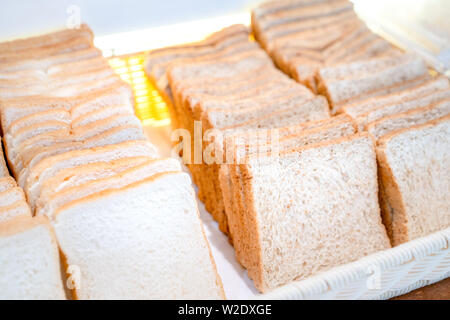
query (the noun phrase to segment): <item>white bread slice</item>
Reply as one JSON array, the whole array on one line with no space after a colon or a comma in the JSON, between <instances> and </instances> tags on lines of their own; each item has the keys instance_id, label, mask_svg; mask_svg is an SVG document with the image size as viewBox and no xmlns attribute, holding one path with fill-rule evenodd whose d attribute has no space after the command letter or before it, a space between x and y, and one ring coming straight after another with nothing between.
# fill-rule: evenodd
<instances>
[{"instance_id":1,"label":"white bread slice","mask_svg":"<svg viewBox=\"0 0 450 320\"><path fill-rule=\"evenodd\" d=\"M12 134L8 133L4 136L5 148L5 152L9 161L11 167L14 174L20 172L22 164L20 162L20 146L26 142L31 139L35 140L41 137L46 135L53 134L60 136L66 136L70 134L70 125L63 122L57 121L47 121L43 123L38 123L18 130L17 134L13 136Z\"/></svg>"},{"instance_id":2,"label":"white bread slice","mask_svg":"<svg viewBox=\"0 0 450 320\"><path fill-rule=\"evenodd\" d=\"M450 187L450 115L440 119L431 121L425 124L419 125L389 133L378 140L377 151L380 177L382 182L385 207L383 211L383 218L394 246L432 233L450 227L450 204L448 194Z\"/></svg>"},{"instance_id":3,"label":"white bread slice","mask_svg":"<svg viewBox=\"0 0 450 320\"><path fill-rule=\"evenodd\" d=\"M146 139L142 126L139 124L137 125L114 125L110 128L106 126L104 127L93 128L89 131L78 135L68 136L67 140L43 148L39 147L35 149L29 149L27 153L21 155L22 164L27 167L32 167L41 160L47 157L72 150L81 149L86 149L115 144L127 141L144 140Z\"/></svg>"},{"instance_id":4,"label":"white bread slice","mask_svg":"<svg viewBox=\"0 0 450 320\"><path fill-rule=\"evenodd\" d=\"M121 143L94 148L81 150L75 150L55 155L43 160L38 163L27 172L19 178L19 185L23 185L29 201L31 202L39 197L40 187L42 183L58 173L61 170L84 164L105 161L109 161L121 158L135 156L145 156L153 158L157 158L158 154L154 146L146 141L127 141Z\"/></svg>"},{"instance_id":5,"label":"white bread slice","mask_svg":"<svg viewBox=\"0 0 450 320\"><path fill-rule=\"evenodd\" d=\"M17 217L20 216L26 216L31 217L31 213L30 208L25 200L26 199L20 199L10 204L2 206L0 206L0 223L1 223L12 220Z\"/></svg>"},{"instance_id":6,"label":"white bread slice","mask_svg":"<svg viewBox=\"0 0 450 320\"><path fill-rule=\"evenodd\" d=\"M38 49L42 47L51 47L57 45L62 42L64 43L65 41L76 38L84 38L89 39L93 42L93 33L91 29L85 24L81 24L79 28L71 29L66 29L42 35L10 41L0 43L0 53L13 53L18 52Z\"/></svg>"},{"instance_id":7,"label":"white bread slice","mask_svg":"<svg viewBox=\"0 0 450 320\"><path fill-rule=\"evenodd\" d=\"M321 68L318 74L318 92L326 95L332 107L332 114L338 112L343 105L375 95L399 91L396 87L407 82L427 77L428 71L423 60L412 54L398 55L400 56L376 58L365 61L355 62L348 64L341 64L329 67Z\"/></svg>"},{"instance_id":8,"label":"white bread slice","mask_svg":"<svg viewBox=\"0 0 450 320\"><path fill-rule=\"evenodd\" d=\"M53 299L66 299L61 274L58 247L52 228L44 217L34 218L30 216L21 216L9 221L0 223L0 263L0 299L21 299L25 300L36 299L48 300Z\"/></svg>"},{"instance_id":9,"label":"white bread slice","mask_svg":"<svg viewBox=\"0 0 450 320\"><path fill-rule=\"evenodd\" d=\"M377 251L389 248L390 244L382 223L378 203L377 172L374 145L368 135L363 133L356 135L280 153L278 158L260 155L249 157L247 163L239 166L242 173L243 190L247 204L245 209L242 239L247 243L247 269L257 288L263 292L295 279L301 279L332 267L350 262Z\"/></svg>"},{"instance_id":10,"label":"white bread slice","mask_svg":"<svg viewBox=\"0 0 450 320\"><path fill-rule=\"evenodd\" d=\"M92 47L92 39L89 39L81 37L77 37L61 42L52 46L48 47L37 48L32 50L25 50L9 52L0 52L0 63L9 63L23 60L31 58L43 58L54 55L62 54L75 51L88 49L88 48Z\"/></svg>"},{"instance_id":11,"label":"white bread slice","mask_svg":"<svg viewBox=\"0 0 450 320\"><path fill-rule=\"evenodd\" d=\"M110 161L99 162L84 164L70 168L64 169L59 172L54 176L44 182L42 186L39 198L38 203L45 203L49 197L53 194L78 185L84 184L90 181L109 177L131 168L149 161L151 158L144 156L139 156L135 157L128 157Z\"/></svg>"},{"instance_id":12,"label":"white bread slice","mask_svg":"<svg viewBox=\"0 0 450 320\"><path fill-rule=\"evenodd\" d=\"M42 123L37 123L32 125L23 127L19 130L13 134L7 133L4 137L5 142L9 151L12 151L25 141L35 136L47 133L54 131L62 131L67 133L65 134L70 134L71 129L70 125L65 122L54 120L50 120Z\"/></svg>"},{"instance_id":13,"label":"white bread slice","mask_svg":"<svg viewBox=\"0 0 450 320\"><path fill-rule=\"evenodd\" d=\"M58 68L54 67L49 68L47 71L38 73L37 77L32 75L28 76L23 73L19 79L0 79L0 88L19 89L33 90L36 87L47 85L56 89L59 86L67 86L79 82L81 77L93 80L113 74L113 71L107 61L102 57L96 57L96 58L84 60L73 63L58 65Z\"/></svg>"},{"instance_id":14,"label":"white bread slice","mask_svg":"<svg viewBox=\"0 0 450 320\"><path fill-rule=\"evenodd\" d=\"M75 150L90 150L110 145L115 145L129 141L145 141L146 138L141 125L137 126L120 126L101 133L94 137L84 141L66 142L43 148L39 148L29 153L21 155L22 162L20 163L24 166L19 175L19 186L27 177L29 172L42 161L63 153L68 153Z\"/></svg>"},{"instance_id":15,"label":"white bread slice","mask_svg":"<svg viewBox=\"0 0 450 320\"><path fill-rule=\"evenodd\" d=\"M109 189L119 189L136 182L147 178L162 172L174 172L181 171L180 163L176 159L170 158L165 159L149 160L134 167L129 168L110 176L101 177L92 180L86 179L87 181L83 184L65 188L51 195L47 198L37 200L35 215L45 215L52 220L57 209L72 201Z\"/></svg>"},{"instance_id":16,"label":"white bread slice","mask_svg":"<svg viewBox=\"0 0 450 320\"><path fill-rule=\"evenodd\" d=\"M4 135L8 133L15 137L18 131L26 127L29 127L36 124L41 123L48 121L57 121L62 122L68 124L71 122L70 113L64 108L57 108L34 113L26 116L15 121L8 127L4 133Z\"/></svg>"},{"instance_id":17,"label":"white bread slice","mask_svg":"<svg viewBox=\"0 0 450 320\"><path fill-rule=\"evenodd\" d=\"M133 114L130 105L108 105L110 106L105 106L87 113L75 119L72 119L71 124L72 128L75 128L89 124L102 119L105 119L114 115L122 114L121 115L127 114L129 115Z\"/></svg>"},{"instance_id":18,"label":"white bread slice","mask_svg":"<svg viewBox=\"0 0 450 320\"><path fill-rule=\"evenodd\" d=\"M75 135L71 135L64 131L55 131L33 137L22 143L17 150L17 157L11 160L16 170L24 166L28 167L43 157L66 150L84 149L104 145L113 144L129 140L144 140L145 136L141 125L136 124L128 125L121 125L120 123L116 126L112 123L100 123L100 126L92 128L86 133L82 132Z\"/></svg>"},{"instance_id":19,"label":"white bread slice","mask_svg":"<svg viewBox=\"0 0 450 320\"><path fill-rule=\"evenodd\" d=\"M3 99L9 99L13 98L37 95L59 96L61 97L74 96L100 88L104 88L108 85L112 84L120 79L109 66L107 68L103 68L94 72L92 71L76 75L72 75L69 77L65 74L58 78L51 81L32 82L32 84L25 84L21 85L20 81L16 81L7 87L0 87L0 97Z\"/></svg>"},{"instance_id":20,"label":"white bread slice","mask_svg":"<svg viewBox=\"0 0 450 320\"><path fill-rule=\"evenodd\" d=\"M98 134L106 131L113 128L121 126L134 126L138 127L142 125L140 121L134 114L124 113L126 114L118 114L102 119L93 122L88 124L76 127L72 127L71 134L75 136L81 136L86 140L93 137Z\"/></svg>"},{"instance_id":21,"label":"white bread slice","mask_svg":"<svg viewBox=\"0 0 450 320\"><path fill-rule=\"evenodd\" d=\"M63 108L67 110L71 110L73 118L80 116L95 106L100 106L122 104L130 104L133 97L130 86L122 81L119 81L107 87L99 88L86 94L82 94L68 98L58 97L35 96L31 97L10 99L3 101L0 106L2 127L5 132L10 125L15 121L26 116L39 112L57 108Z\"/></svg>"},{"instance_id":22,"label":"white bread slice","mask_svg":"<svg viewBox=\"0 0 450 320\"><path fill-rule=\"evenodd\" d=\"M97 72L102 69L110 67L106 59L101 56L99 56L78 61L58 64L51 66L46 69L36 69L22 70L13 72L3 73L0 74L0 86L5 88L13 86L20 87L31 86L35 83L41 82L64 81L68 74L72 76L78 76L83 73L92 72Z\"/></svg>"},{"instance_id":23,"label":"white bread slice","mask_svg":"<svg viewBox=\"0 0 450 320\"><path fill-rule=\"evenodd\" d=\"M0 177L0 192L3 192L8 190L17 186L15 179L10 176L6 176L4 177Z\"/></svg>"},{"instance_id":24,"label":"white bread slice","mask_svg":"<svg viewBox=\"0 0 450 320\"><path fill-rule=\"evenodd\" d=\"M32 58L9 63L2 64L0 67L0 74L20 71L25 70L35 69L46 70L52 66L60 64L79 61L87 59L91 59L97 57L101 57L102 53L99 49L95 48L88 48L88 49L65 53L47 57L39 59L34 59Z\"/></svg>"},{"instance_id":25,"label":"white bread slice","mask_svg":"<svg viewBox=\"0 0 450 320\"><path fill-rule=\"evenodd\" d=\"M70 203L59 209L55 216L54 227L62 251L69 265L77 265L81 272L81 286L75 290L75 296L79 299L224 299L224 292L199 219L195 195L188 175L184 173L168 173L154 176L120 189L107 190ZM127 235L117 241L119 234ZM166 253L171 251L170 258ZM111 266L104 269L104 265Z\"/></svg>"},{"instance_id":26,"label":"white bread slice","mask_svg":"<svg viewBox=\"0 0 450 320\"><path fill-rule=\"evenodd\" d=\"M405 112L382 118L368 124L367 127L367 131L376 139L391 132L416 125L423 124L429 121L441 118L449 114L450 114L450 99L426 107L415 109Z\"/></svg>"},{"instance_id":27,"label":"white bread slice","mask_svg":"<svg viewBox=\"0 0 450 320\"><path fill-rule=\"evenodd\" d=\"M134 113L134 96L130 86L122 81L121 80L121 84L115 88L111 89L106 89L103 95L99 95L94 92L90 95L90 98L83 101L76 105L71 108L71 113L72 119L77 119L86 114L103 108L107 106L114 105L119 105L128 106L131 113Z\"/></svg>"},{"instance_id":28,"label":"white bread slice","mask_svg":"<svg viewBox=\"0 0 450 320\"><path fill-rule=\"evenodd\" d=\"M21 201L26 202L25 194L24 193L21 187L14 187L2 192L0 192L0 207L8 206L16 202Z\"/></svg>"}]
</instances>

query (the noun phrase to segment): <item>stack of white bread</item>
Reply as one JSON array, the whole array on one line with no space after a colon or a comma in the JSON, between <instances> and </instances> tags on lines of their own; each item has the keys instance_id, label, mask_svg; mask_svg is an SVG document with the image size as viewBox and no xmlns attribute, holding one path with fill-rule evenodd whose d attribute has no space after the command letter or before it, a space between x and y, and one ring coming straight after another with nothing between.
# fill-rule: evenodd
<instances>
[{"instance_id":1,"label":"stack of white bread","mask_svg":"<svg viewBox=\"0 0 450 320\"><path fill-rule=\"evenodd\" d=\"M276 69L264 50L255 45L244 52L223 56L216 52L212 55L184 57L165 62L177 123L195 136L194 121L200 121L205 132L205 142L202 149L204 158L202 163L189 165L202 199L222 230L227 233L235 249L237 258L245 268L259 290L264 292L293 280L304 278L310 275L390 247L390 243L382 223L378 201L376 154L373 142L366 133L358 134L356 126L349 116L330 117L328 102L324 97L315 95L310 89L290 79ZM156 70L159 63L152 60L163 52L169 57L174 53L169 49L149 54L147 65ZM183 51L192 52L192 45L187 45L185 49L177 46L176 51L179 58ZM229 33L228 28L214 35ZM208 154L214 160L208 162Z\"/></svg>"},{"instance_id":2,"label":"stack of white bread","mask_svg":"<svg viewBox=\"0 0 450 320\"><path fill-rule=\"evenodd\" d=\"M353 4L347 0L277 0L264 3L252 10L252 26L255 37L261 44L274 60L278 67L298 81L310 87L313 91L317 90L315 79L316 73L321 67L338 63L351 62L378 57L391 57L397 55L401 52L383 39L371 32L363 22L359 20L353 9Z\"/></svg>"},{"instance_id":3,"label":"stack of white bread","mask_svg":"<svg viewBox=\"0 0 450 320\"><path fill-rule=\"evenodd\" d=\"M0 292L6 298L65 298L61 285L52 280L55 290L37 293L38 286L30 289L29 278L39 284L52 277L61 278L57 248L50 232L53 228L71 286L73 298L82 299L117 299L224 298L224 292L204 234L189 176L181 171L180 163L174 159L161 159L154 146L147 141L141 123L135 115L132 90L114 72L99 50L92 46L93 33L83 24L79 29L67 30L28 39L18 40L0 44L0 105L3 139L10 169L26 196L28 218L0 227L2 242L0 246ZM21 264L22 268L12 272L13 263ZM22 256L15 256L14 251L23 252ZM40 260L36 260L41 251L45 251ZM10 203L15 189L11 189Z\"/></svg>"},{"instance_id":4,"label":"stack of white bread","mask_svg":"<svg viewBox=\"0 0 450 320\"><path fill-rule=\"evenodd\" d=\"M66 299L60 268L60 261L58 247L52 228L47 218L42 217L33 218L22 188L18 187L15 180L10 176L3 157L3 153L1 149L0 160L0 287L0 299Z\"/></svg>"}]
</instances>

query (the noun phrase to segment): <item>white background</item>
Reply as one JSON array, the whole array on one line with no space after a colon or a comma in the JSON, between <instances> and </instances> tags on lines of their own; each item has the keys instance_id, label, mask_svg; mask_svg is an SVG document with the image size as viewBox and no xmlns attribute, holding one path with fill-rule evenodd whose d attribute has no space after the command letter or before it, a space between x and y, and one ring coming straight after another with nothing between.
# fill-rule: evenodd
<instances>
[{"instance_id":1,"label":"white background","mask_svg":"<svg viewBox=\"0 0 450 320\"><path fill-rule=\"evenodd\" d=\"M126 1L114 0L0 0L0 41L37 34L65 27L68 16L67 9L72 5L78 6L81 10L81 20L89 24L97 36L101 36L178 23L232 14L248 10L256 5L260 0L142 0L130 0Z\"/></svg>"}]
</instances>

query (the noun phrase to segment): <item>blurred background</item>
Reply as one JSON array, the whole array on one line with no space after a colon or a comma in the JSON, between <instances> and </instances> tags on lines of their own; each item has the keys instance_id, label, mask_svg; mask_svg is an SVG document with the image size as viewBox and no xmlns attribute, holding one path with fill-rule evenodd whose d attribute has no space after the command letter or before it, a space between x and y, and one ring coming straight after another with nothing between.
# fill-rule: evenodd
<instances>
[{"instance_id":1,"label":"blurred background","mask_svg":"<svg viewBox=\"0 0 450 320\"><path fill-rule=\"evenodd\" d=\"M249 11L263 0L164 0L130 0L126 1L114 0L0 0L0 41L38 34L73 25L80 21L88 23L97 36L97 45L108 55L130 53L182 42L199 40L211 32L233 23L249 23ZM357 12L377 32L404 47L418 51L431 63L444 72L450 68L450 0L353 0Z\"/></svg>"}]
</instances>

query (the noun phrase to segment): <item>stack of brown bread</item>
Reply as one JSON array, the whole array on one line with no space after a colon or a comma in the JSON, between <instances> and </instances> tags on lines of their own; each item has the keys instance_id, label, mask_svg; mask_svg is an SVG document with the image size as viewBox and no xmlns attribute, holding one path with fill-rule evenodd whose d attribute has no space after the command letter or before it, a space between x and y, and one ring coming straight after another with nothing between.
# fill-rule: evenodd
<instances>
[{"instance_id":1,"label":"stack of brown bread","mask_svg":"<svg viewBox=\"0 0 450 320\"><path fill-rule=\"evenodd\" d=\"M310 90L290 79L275 68L271 60L258 45L246 38L243 42L247 49L230 55L222 55L225 50L209 55L187 59L175 60L169 65L167 73L173 98L174 114L180 127L187 129L192 137L196 136L195 121L206 131L221 130L227 136L237 131L261 128L275 128L315 120L325 119L329 117L328 105L324 97L316 97ZM191 153L183 149L185 159L189 162L194 180L199 188L200 199L205 202L206 207L218 222L222 231L228 232L227 219L218 176L219 166L225 159L218 154L224 151L213 150L210 153L206 142L202 147L202 133L199 141L190 141ZM198 152L205 157L206 165L202 160L198 162L196 156ZM213 134L205 139L212 143L215 138ZM218 33L229 34L227 28ZM208 155L216 160L208 162ZM229 29L238 28L232 25ZM188 45L186 50L192 50Z\"/></svg>"},{"instance_id":2,"label":"stack of brown bread","mask_svg":"<svg viewBox=\"0 0 450 320\"><path fill-rule=\"evenodd\" d=\"M355 121L360 132L367 131L377 144L380 190L380 201L383 211L383 221L394 245L422 236L449 226L450 201L442 194L449 190L449 156L447 152L450 138L446 129L450 107L448 78L439 76L431 77L423 60L413 54L402 53L372 33L357 19L349 2L341 0L288 0L267 2L252 11L252 25L256 37L270 54L278 66L297 80L327 97L332 114L346 113ZM418 184L425 187L417 189Z\"/></svg>"},{"instance_id":3,"label":"stack of brown bread","mask_svg":"<svg viewBox=\"0 0 450 320\"><path fill-rule=\"evenodd\" d=\"M198 135L199 124L204 131L198 136L205 141L192 140L184 146L183 155L189 166L199 190L199 196L218 223L221 230L228 234L240 263L247 269L257 288L264 292L283 284L390 247L390 243L381 219L377 196L377 182L375 149L371 139L365 134L359 134L351 118L345 115L330 118L329 107L325 98L316 94L279 72L262 49L256 47L226 57L216 53L212 56L185 58L166 63L175 116L180 127L187 129L191 137ZM200 158L195 158L198 146L200 146ZM185 51L192 51L192 46L187 44ZM187 152L185 147L190 147L193 152ZM181 54L181 46L176 51ZM226 29L218 33L227 33Z\"/></svg>"},{"instance_id":4,"label":"stack of brown bread","mask_svg":"<svg viewBox=\"0 0 450 320\"><path fill-rule=\"evenodd\" d=\"M412 54L405 54L371 32L356 16L350 2L341 0L290 0L265 2L252 12L252 25L255 37L278 67L301 83L296 85L278 71L262 50L243 38L232 46L246 49L234 51L216 44L219 37L222 43L232 42L235 26L222 30L202 42L153 51L148 56L147 73L172 102L172 118L177 128L187 129L189 142L183 141L182 150L199 190L199 197L219 224L219 228L228 235L236 251L237 260L247 269L257 288L263 292L284 284L359 258L369 254L449 226L449 202L437 190L441 187L448 191L447 182L440 182L437 176L442 176L447 181L448 155L422 157L426 173L394 178L397 162L405 161L409 154L427 153L426 148L448 148L449 135L445 131L449 109L448 96L448 79L430 76L423 60ZM424 217L421 209L407 207L397 196L400 192L421 198L411 181L421 181L431 188L426 200L435 202L433 214ZM412 126L426 135L414 149L387 160L387 145L405 144L404 139L414 140L413 134L396 130ZM387 138L393 131L400 135L394 142Z\"/></svg>"},{"instance_id":5,"label":"stack of brown bread","mask_svg":"<svg viewBox=\"0 0 450 320\"><path fill-rule=\"evenodd\" d=\"M44 217L36 218L32 216L23 191L16 183L15 179L10 176L3 157L3 153L0 147L0 281L0 299L66 299L60 269L60 261L57 243L52 229L48 220Z\"/></svg>"},{"instance_id":6,"label":"stack of brown bread","mask_svg":"<svg viewBox=\"0 0 450 320\"><path fill-rule=\"evenodd\" d=\"M447 77L438 76L393 94L381 95L343 106L341 112L353 118L360 131L367 131L377 143L377 152L379 171L380 193L383 221L393 244L397 245L450 226L450 200L444 195L450 191L450 154L450 135L448 130L450 111L450 84Z\"/></svg>"},{"instance_id":7,"label":"stack of brown bread","mask_svg":"<svg viewBox=\"0 0 450 320\"><path fill-rule=\"evenodd\" d=\"M134 113L133 91L114 72L99 50L92 46L93 34L84 24L80 29L62 31L37 37L0 44L0 113L6 154L11 171L26 194L28 215L39 222L20 222L34 229L48 218L53 228L73 284L73 296L80 299L185 298L223 298L224 294L201 224L189 176L182 172L177 160L160 158L154 146L147 141L142 125ZM24 194L10 188L7 204L21 195L23 204ZM9 272L9 265L1 263L0 273ZM10 277L8 286L13 287L21 284ZM10 298L21 297L19 291L11 291ZM31 234L28 241L33 241Z\"/></svg>"},{"instance_id":8,"label":"stack of brown bread","mask_svg":"<svg viewBox=\"0 0 450 320\"><path fill-rule=\"evenodd\" d=\"M347 0L281 0L266 2L252 10L252 25L255 37L272 57L279 68L301 83L305 84L313 90L317 90L315 78L316 73L321 67L338 63L351 62L377 57L386 57L399 55L400 51L396 49L386 41L370 31L364 23L360 21L354 12L352 3Z\"/></svg>"}]
</instances>

